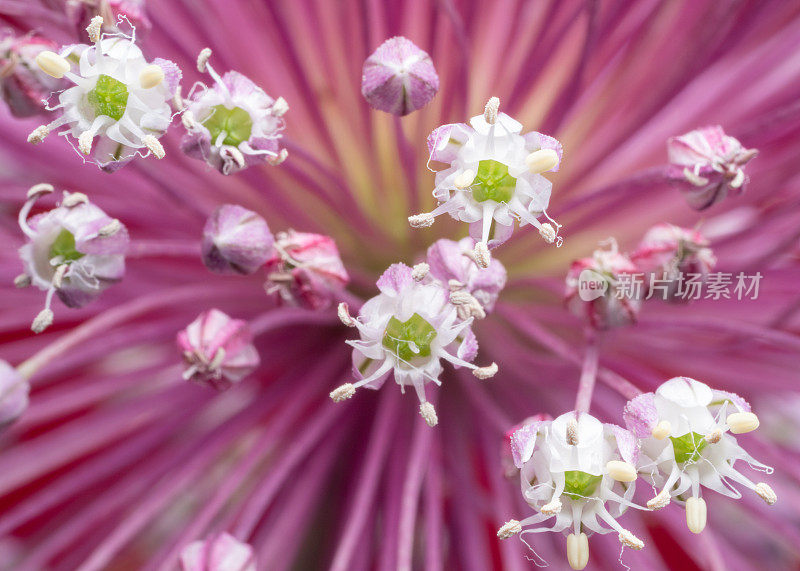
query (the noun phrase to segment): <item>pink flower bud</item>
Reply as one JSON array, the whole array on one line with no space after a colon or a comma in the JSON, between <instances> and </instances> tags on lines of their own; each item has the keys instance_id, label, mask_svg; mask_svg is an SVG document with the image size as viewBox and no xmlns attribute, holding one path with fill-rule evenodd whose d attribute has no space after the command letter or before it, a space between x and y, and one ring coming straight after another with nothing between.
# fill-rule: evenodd
<instances>
[{"instance_id":1,"label":"pink flower bud","mask_svg":"<svg viewBox=\"0 0 800 571\"><path fill-rule=\"evenodd\" d=\"M749 180L744 171L744 165L757 155L758 151L754 149L747 149L736 139L726 135L721 126L715 126L694 130L687 134L669 139L667 144L670 164L668 175L672 181L679 185L691 207L700 210L707 208L731 195L741 194Z\"/></svg>"},{"instance_id":2,"label":"pink flower bud","mask_svg":"<svg viewBox=\"0 0 800 571\"><path fill-rule=\"evenodd\" d=\"M228 533L223 533L201 541L195 541L184 548L180 556L181 571L256 571L255 557L252 547L248 544L239 541Z\"/></svg>"},{"instance_id":3,"label":"pink flower bud","mask_svg":"<svg viewBox=\"0 0 800 571\"><path fill-rule=\"evenodd\" d=\"M0 427L7 425L14 421L24 412L28 405L29 382L19 374L16 369L7 363L6 361L0 360Z\"/></svg>"},{"instance_id":4,"label":"pink flower bud","mask_svg":"<svg viewBox=\"0 0 800 571\"><path fill-rule=\"evenodd\" d=\"M334 239L324 235L291 231L277 234L276 254L267 264L269 275L267 286L268 293L278 293L280 300L286 303L317 310L327 308L349 281L349 277L340 258Z\"/></svg>"},{"instance_id":5,"label":"pink flower bud","mask_svg":"<svg viewBox=\"0 0 800 571\"><path fill-rule=\"evenodd\" d=\"M252 274L267 262L274 253L274 238L265 220L256 213L236 205L222 205L210 216L204 228L203 234L202 251L203 261L207 268L213 272L223 274Z\"/></svg>"},{"instance_id":6,"label":"pink flower bud","mask_svg":"<svg viewBox=\"0 0 800 571\"><path fill-rule=\"evenodd\" d=\"M0 96L5 101L13 115L17 117L26 117L47 113L44 102L53 92L63 89L66 85L64 80L55 78L43 72L35 62L36 56L43 51L57 51L59 45L47 39L28 35L20 37L9 35L0 40Z\"/></svg>"},{"instance_id":7,"label":"pink flower bud","mask_svg":"<svg viewBox=\"0 0 800 571\"><path fill-rule=\"evenodd\" d=\"M245 321L233 319L218 309L212 309L203 313L177 335L177 343L183 354L187 367L183 375L185 379L211 386L218 390L225 390L252 372L260 363L259 355L252 342L253 338L248 325Z\"/></svg>"},{"instance_id":8,"label":"pink flower bud","mask_svg":"<svg viewBox=\"0 0 800 571\"><path fill-rule=\"evenodd\" d=\"M373 108L401 116L406 115L423 107L430 102L439 89L439 79L429 55L408 39L398 36L386 41L365 61L362 78L362 94Z\"/></svg>"},{"instance_id":9,"label":"pink flower bud","mask_svg":"<svg viewBox=\"0 0 800 571\"><path fill-rule=\"evenodd\" d=\"M574 261L566 277L565 303L572 313L584 319L593 329L604 330L631 324L636 321L643 296L643 283L634 276L639 270L636 265L626 256L617 251L616 244L612 243L611 249L597 249L593 256Z\"/></svg>"},{"instance_id":10,"label":"pink flower bud","mask_svg":"<svg viewBox=\"0 0 800 571\"><path fill-rule=\"evenodd\" d=\"M716 259L706 238L697 230L681 228L668 223L660 223L647 232L636 250L630 257L641 271L653 274L655 279L670 280L667 299L677 301L682 299L678 294L682 281L688 278L689 274L699 274L704 279L716 264Z\"/></svg>"}]
</instances>

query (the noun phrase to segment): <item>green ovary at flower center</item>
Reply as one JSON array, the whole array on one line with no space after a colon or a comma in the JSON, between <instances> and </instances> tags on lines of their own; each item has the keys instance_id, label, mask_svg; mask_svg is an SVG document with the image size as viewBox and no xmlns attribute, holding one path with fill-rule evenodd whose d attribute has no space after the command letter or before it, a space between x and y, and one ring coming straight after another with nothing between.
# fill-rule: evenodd
<instances>
[{"instance_id":1,"label":"green ovary at flower center","mask_svg":"<svg viewBox=\"0 0 800 571\"><path fill-rule=\"evenodd\" d=\"M83 253L77 251L75 241L74 235L66 229L62 230L53 242L50 249L50 259L59 257L64 261L61 263L74 261L84 257Z\"/></svg>"},{"instance_id":2,"label":"green ovary at flower center","mask_svg":"<svg viewBox=\"0 0 800 571\"><path fill-rule=\"evenodd\" d=\"M394 317L391 318L386 328L382 343L384 347L399 357L402 361L409 362L416 357L428 357L431 353L430 345L437 335L435 328L416 312L407 321L403 322Z\"/></svg>"},{"instance_id":3,"label":"green ovary at flower center","mask_svg":"<svg viewBox=\"0 0 800 571\"><path fill-rule=\"evenodd\" d=\"M708 441L701 435L695 432L691 432L679 437L669 437L673 444L674 453L676 462L683 463L690 461L695 462L701 457L702 450L708 445Z\"/></svg>"},{"instance_id":4,"label":"green ovary at flower center","mask_svg":"<svg viewBox=\"0 0 800 571\"><path fill-rule=\"evenodd\" d=\"M471 186L473 198L478 202L483 202L487 200L493 200L497 202L509 202L513 196L516 185L516 179L508 174L508 166L495 160L483 160L479 162L476 176Z\"/></svg>"},{"instance_id":5,"label":"green ovary at flower center","mask_svg":"<svg viewBox=\"0 0 800 571\"><path fill-rule=\"evenodd\" d=\"M592 475L582 471L573 470L565 472L565 483L564 494L575 500L591 497L594 493L598 485L602 479L602 475Z\"/></svg>"},{"instance_id":6,"label":"green ovary at flower center","mask_svg":"<svg viewBox=\"0 0 800 571\"><path fill-rule=\"evenodd\" d=\"M213 113L202 123L210 132L212 143L215 143L221 134L225 133L223 144L231 146L237 146L241 143L248 140L251 136L253 123L250 114L240 107L236 107L229 109L221 104L213 107Z\"/></svg>"},{"instance_id":7,"label":"green ovary at flower center","mask_svg":"<svg viewBox=\"0 0 800 571\"><path fill-rule=\"evenodd\" d=\"M101 74L98 79L95 88L88 93L88 100L94 111L96 116L104 115L118 121L122 118L126 110L129 94L125 84L105 74Z\"/></svg>"}]
</instances>

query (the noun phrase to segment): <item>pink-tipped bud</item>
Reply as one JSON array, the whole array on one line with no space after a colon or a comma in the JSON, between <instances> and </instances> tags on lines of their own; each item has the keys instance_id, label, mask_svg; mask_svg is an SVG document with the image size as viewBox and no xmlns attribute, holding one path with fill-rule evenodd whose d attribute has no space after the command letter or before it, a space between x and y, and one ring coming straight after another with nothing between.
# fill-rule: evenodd
<instances>
[{"instance_id":1,"label":"pink-tipped bud","mask_svg":"<svg viewBox=\"0 0 800 571\"><path fill-rule=\"evenodd\" d=\"M429 55L406 38L398 36L386 41L365 61L362 78L362 93L371 107L399 116L406 115L421 108L430 102L439 89L439 79Z\"/></svg>"},{"instance_id":2,"label":"pink-tipped bud","mask_svg":"<svg viewBox=\"0 0 800 571\"><path fill-rule=\"evenodd\" d=\"M183 549L180 556L181 571L256 571L256 566L254 552L250 545L239 541L228 533L222 533L203 540L192 542Z\"/></svg>"},{"instance_id":3,"label":"pink-tipped bud","mask_svg":"<svg viewBox=\"0 0 800 571\"><path fill-rule=\"evenodd\" d=\"M256 213L236 205L222 205L208 219L203 232L202 253L203 261L207 268L213 272L223 274L252 274L265 264L274 254L274 238L265 220Z\"/></svg>"},{"instance_id":4,"label":"pink-tipped bud","mask_svg":"<svg viewBox=\"0 0 800 571\"><path fill-rule=\"evenodd\" d=\"M14 421L26 410L28 403L29 384L26 379L19 374L16 369L7 363L6 361L0 360L0 427L6 426Z\"/></svg>"},{"instance_id":5,"label":"pink-tipped bud","mask_svg":"<svg viewBox=\"0 0 800 571\"><path fill-rule=\"evenodd\" d=\"M638 268L628 257L618 252L614 243L610 249L597 249L593 256L574 261L568 273L566 280L565 302L570 311L586 321L588 325L599 331L632 324L636 321L643 297L643 284L638 273Z\"/></svg>"},{"instance_id":6,"label":"pink-tipped bud","mask_svg":"<svg viewBox=\"0 0 800 571\"><path fill-rule=\"evenodd\" d=\"M145 0L66 0L66 15L69 22L73 25L78 37L82 42L86 42L86 29L95 16L104 16L103 26L104 31L115 31L120 17L124 17L131 25L135 27L138 34L151 28L151 24L145 12Z\"/></svg>"},{"instance_id":7,"label":"pink-tipped bud","mask_svg":"<svg viewBox=\"0 0 800 571\"><path fill-rule=\"evenodd\" d=\"M291 231L279 233L276 238L276 255L267 263L268 279L266 286L268 293L278 294L278 301L291 305L298 305L311 309L323 309L329 306L350 280L342 262L334 240L328 236L316 234Z\"/></svg>"},{"instance_id":8,"label":"pink-tipped bud","mask_svg":"<svg viewBox=\"0 0 800 571\"><path fill-rule=\"evenodd\" d=\"M727 135L719 125L695 130L683 135L669 139L667 144L670 166L668 172L669 179L679 185L691 207L700 210L707 208L731 195L742 194L749 179L744 172L744 165L758 154L757 150L745 148L738 140Z\"/></svg>"},{"instance_id":9,"label":"pink-tipped bud","mask_svg":"<svg viewBox=\"0 0 800 571\"><path fill-rule=\"evenodd\" d=\"M254 370L260 363L259 355L253 344L252 334L246 321L233 319L218 309L212 309L203 313L194 321L177 335L177 343L182 352L187 366L183 375L185 379L211 386L218 390L225 390L242 379Z\"/></svg>"},{"instance_id":10,"label":"pink-tipped bud","mask_svg":"<svg viewBox=\"0 0 800 571\"><path fill-rule=\"evenodd\" d=\"M59 48L56 43L44 38L27 35L19 37L8 35L0 39L0 95L15 117L27 117L47 113L44 102L52 92L57 91L66 87L64 80L57 79L43 72L36 62L36 57L43 52L55 52Z\"/></svg>"}]
</instances>

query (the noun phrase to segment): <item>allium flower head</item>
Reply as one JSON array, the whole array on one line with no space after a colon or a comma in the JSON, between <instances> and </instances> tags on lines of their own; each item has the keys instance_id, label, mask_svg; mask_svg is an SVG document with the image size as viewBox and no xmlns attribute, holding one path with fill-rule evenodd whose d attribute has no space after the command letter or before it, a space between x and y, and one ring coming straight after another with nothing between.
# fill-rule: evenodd
<instances>
[{"instance_id":1,"label":"allium flower head","mask_svg":"<svg viewBox=\"0 0 800 571\"><path fill-rule=\"evenodd\" d=\"M706 525L706 505L702 497L702 488L707 488L735 499L742 497L736 485L751 489L770 505L775 504L777 497L767 483L755 483L739 470L741 463L761 472L771 473L773 469L757 461L746 452L732 435L750 432L759 427L759 421L747 402L736 394L712 389L703 383L686 377L676 377L664 383L653 393L645 393L630 401L625 408L625 420L627 425L641 440L642 459L639 465L640 472L661 490L647 504L652 510L666 507L672 498L685 503L688 528L695 533L700 533Z\"/></svg>"},{"instance_id":2,"label":"allium flower head","mask_svg":"<svg viewBox=\"0 0 800 571\"><path fill-rule=\"evenodd\" d=\"M731 195L742 194L749 179L744 171L744 166L758 154L758 150L745 148L737 139L727 135L719 125L695 130L683 135L668 140L668 151L672 178L679 183L690 206L698 210L707 208Z\"/></svg>"},{"instance_id":3,"label":"allium flower head","mask_svg":"<svg viewBox=\"0 0 800 571\"><path fill-rule=\"evenodd\" d=\"M202 252L203 261L207 268L216 273L252 274L262 267L270 259L274 252L274 238L265 220L254 212L236 205L221 205L209 218L203 230Z\"/></svg>"},{"instance_id":4,"label":"allium flower head","mask_svg":"<svg viewBox=\"0 0 800 571\"><path fill-rule=\"evenodd\" d=\"M439 90L439 79L429 55L418 47L411 41L403 37L395 37L385 41L364 63L361 89L363 95L372 107L395 115L404 116L427 105Z\"/></svg>"},{"instance_id":5,"label":"allium flower head","mask_svg":"<svg viewBox=\"0 0 800 571\"><path fill-rule=\"evenodd\" d=\"M57 50L57 44L45 38L29 34L22 36L16 36L10 32L5 32L0 41L0 92L0 96L7 104L12 114L18 117L26 117L46 113L45 101L51 93L64 88L64 80L55 78L43 72L36 63L36 58L41 52Z\"/></svg>"},{"instance_id":6,"label":"allium flower head","mask_svg":"<svg viewBox=\"0 0 800 571\"><path fill-rule=\"evenodd\" d=\"M568 560L573 569L583 569L588 561L588 543L585 531L603 534L616 531L622 544L638 550L644 547L643 542L619 524L616 519L629 507L635 490L637 451L636 440L631 432L615 425L602 423L590 415L571 412L552 420L533 420L512 434L511 443L515 466L519 468L522 493L527 503L539 513L521 521L511 520L498 531L498 536L503 539L519 533L536 533L545 531L568 532L567 545ZM544 528L538 525L552 519L552 525Z\"/></svg>"},{"instance_id":7,"label":"allium flower head","mask_svg":"<svg viewBox=\"0 0 800 571\"><path fill-rule=\"evenodd\" d=\"M487 104L484 114L473 117L469 125L461 123L444 125L434 130L427 139L431 161L448 163L449 168L436 173L434 196L440 205L433 211L409 217L410 225L418 227L431 225L435 217L446 213L456 219L470 224L470 235L476 240L475 255L477 264L485 268L489 259L488 249L506 241L513 232L515 220L519 220L521 226L528 224L535 226L549 243L555 241L557 232L549 223L541 223L537 218L544 214L550 199L552 183L541 174L558 170L562 153L561 144L551 137L535 132L521 134L523 125L504 113L499 113L499 100L493 97Z\"/></svg>"},{"instance_id":8,"label":"allium flower head","mask_svg":"<svg viewBox=\"0 0 800 571\"><path fill-rule=\"evenodd\" d=\"M603 330L628 325L636 321L641 305L640 296L630 295L621 289L622 284L638 271L637 266L625 255L619 252L616 241L612 239L604 247L598 248L591 257L579 259L572 264L567 274L566 281L565 302L570 311L577 316L582 318L594 329Z\"/></svg>"},{"instance_id":9,"label":"allium flower head","mask_svg":"<svg viewBox=\"0 0 800 571\"><path fill-rule=\"evenodd\" d=\"M102 17L97 16L86 29L93 45L79 44L65 47L60 55L52 52L42 52L37 57L37 62L43 71L57 78L65 77L76 85L60 92L57 104L50 109L60 112L57 119L34 130L27 140L37 145L54 130L64 128L59 134L75 139L79 153L92 157L92 161L104 170L115 171L141 153L153 154L157 158L163 158L165 153L159 139L166 131L172 120L171 101L176 93L181 76L180 70L171 61L160 59L148 62L135 42L135 37L121 33L101 34ZM79 61L73 72L70 59Z\"/></svg>"},{"instance_id":10,"label":"allium flower head","mask_svg":"<svg viewBox=\"0 0 800 571\"><path fill-rule=\"evenodd\" d=\"M281 302L291 305L298 305L311 309L323 309L329 307L349 281L349 276L342 262L335 241L328 236L291 230L276 234L274 256L265 263L269 278L266 284L267 293L275 294Z\"/></svg>"},{"instance_id":11,"label":"allium flower head","mask_svg":"<svg viewBox=\"0 0 800 571\"><path fill-rule=\"evenodd\" d=\"M258 353L252 343L252 336L248 324L242 320L233 319L223 312L216 309L212 309L203 313L177 335L177 342L187 366L183 374L184 378L191 381L209 385L218 390L223 390L240 381L257 367L260 361Z\"/></svg>"},{"instance_id":12,"label":"allium flower head","mask_svg":"<svg viewBox=\"0 0 800 571\"><path fill-rule=\"evenodd\" d=\"M65 192L61 205L45 213L28 218L29 212L39 197L54 191L51 186L43 184L32 187L28 194L28 199L19 214L19 225L29 241L18 251L26 272L17 278L17 286L33 285L47 293L44 310L38 315L33 325L34 331L38 333L50 325L53 319L51 301L54 293L68 307L81 307L92 301L111 285L121 280L125 271L125 256L129 240L126 228L116 219L110 217L99 208L89 202L85 195Z\"/></svg>"},{"instance_id":13,"label":"allium flower head","mask_svg":"<svg viewBox=\"0 0 800 571\"><path fill-rule=\"evenodd\" d=\"M29 402L29 394L30 386L26 378L21 375L18 371L4 360L0 360L0 428L7 425L15 420L27 409Z\"/></svg>"},{"instance_id":14,"label":"allium flower head","mask_svg":"<svg viewBox=\"0 0 800 571\"><path fill-rule=\"evenodd\" d=\"M208 72L214 81L213 87L196 86L185 103L186 109L183 115L183 123L187 131L181 143L182 149L187 155L204 161L227 176L253 165L267 162L276 166L286 159L287 151L280 148L279 142L284 123L282 117L288 110L288 105L283 98L274 99L268 95L250 79L236 71L229 71L220 77L208 61L212 52L205 48L198 58L198 69L202 72Z\"/></svg>"},{"instance_id":15,"label":"allium flower head","mask_svg":"<svg viewBox=\"0 0 800 571\"><path fill-rule=\"evenodd\" d=\"M196 541L185 547L180 556L181 571L257 571L256 562L252 547L237 540L229 534L222 533L202 541Z\"/></svg>"},{"instance_id":16,"label":"allium flower head","mask_svg":"<svg viewBox=\"0 0 800 571\"><path fill-rule=\"evenodd\" d=\"M394 264L387 269L377 283L380 294L366 302L361 308L357 320L350 317L345 306L339 307L342 321L358 330L361 339L347 342L353 347L353 369L358 378L357 382L344 384L331 393L332 400L338 401L352 397L356 389L363 386L379 390L391 372L402 391L407 386L413 386L420 401L420 413L431 427L438 423L432 404L426 398L425 385L430 382L441 385L440 376L443 370L441 360L450 361L454 366L470 368L478 378L489 378L497 372L497 366L479 367L471 363L477 355L477 342L470 328L472 320L459 320L456 307L449 302L446 290L438 283L423 284L413 278L413 269L403 264Z\"/></svg>"}]
</instances>

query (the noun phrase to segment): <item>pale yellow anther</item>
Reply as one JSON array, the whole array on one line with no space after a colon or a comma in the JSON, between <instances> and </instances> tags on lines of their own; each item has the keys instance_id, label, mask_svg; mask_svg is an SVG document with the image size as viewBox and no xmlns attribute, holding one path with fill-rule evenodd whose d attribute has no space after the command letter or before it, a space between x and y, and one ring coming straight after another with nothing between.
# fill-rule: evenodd
<instances>
[{"instance_id":1,"label":"pale yellow anther","mask_svg":"<svg viewBox=\"0 0 800 571\"><path fill-rule=\"evenodd\" d=\"M578 535L572 534L568 534L566 546L568 563L573 570L579 571L584 569L588 565L589 556L588 537L584 532Z\"/></svg>"},{"instance_id":2,"label":"pale yellow anther","mask_svg":"<svg viewBox=\"0 0 800 571\"><path fill-rule=\"evenodd\" d=\"M495 124L497 120L500 101L498 97L491 97L488 101L485 107L484 113L484 117L487 123L491 125Z\"/></svg>"},{"instance_id":3,"label":"pale yellow anther","mask_svg":"<svg viewBox=\"0 0 800 571\"><path fill-rule=\"evenodd\" d=\"M628 530L623 530L618 536L619 541L624 545L632 549L637 550L641 550L644 546L644 542L637 537Z\"/></svg>"},{"instance_id":4,"label":"pale yellow anther","mask_svg":"<svg viewBox=\"0 0 800 571\"><path fill-rule=\"evenodd\" d=\"M101 33L104 20L102 16L98 15L98 16L93 17L86 29L88 35L91 42L94 43L98 42L101 38Z\"/></svg>"},{"instance_id":5,"label":"pale yellow anther","mask_svg":"<svg viewBox=\"0 0 800 571\"><path fill-rule=\"evenodd\" d=\"M286 100L282 97L278 97L273 104L271 109L272 113L275 117L282 117L289 110L289 106Z\"/></svg>"},{"instance_id":6,"label":"pale yellow anther","mask_svg":"<svg viewBox=\"0 0 800 571\"><path fill-rule=\"evenodd\" d=\"M557 152L551 149L540 149L529 154L525 159L526 165L531 173L538 174L550 171L558 165L559 158Z\"/></svg>"},{"instance_id":7,"label":"pale yellow anther","mask_svg":"<svg viewBox=\"0 0 800 571\"><path fill-rule=\"evenodd\" d=\"M356 323L355 319L350 315L349 310L349 305L345 302L341 302L338 306L337 310L337 314L340 320L345 326L350 327L355 327Z\"/></svg>"},{"instance_id":8,"label":"pale yellow anther","mask_svg":"<svg viewBox=\"0 0 800 571\"><path fill-rule=\"evenodd\" d=\"M50 134L50 128L46 125L41 125L33 130L29 135L27 139L28 142L35 145L43 142L46 137Z\"/></svg>"},{"instance_id":9,"label":"pale yellow anther","mask_svg":"<svg viewBox=\"0 0 800 571\"><path fill-rule=\"evenodd\" d=\"M540 235L546 242L551 244L555 241L556 237L556 231L550 223L543 223L539 230Z\"/></svg>"},{"instance_id":10,"label":"pale yellow anther","mask_svg":"<svg viewBox=\"0 0 800 571\"><path fill-rule=\"evenodd\" d=\"M607 463L606 467L606 471L611 478L620 482L634 482L637 478L637 470L631 463L617 460L612 460Z\"/></svg>"},{"instance_id":11,"label":"pale yellow anther","mask_svg":"<svg viewBox=\"0 0 800 571\"><path fill-rule=\"evenodd\" d=\"M563 505L559 498L555 498L548 503L542 506L541 513L548 516L552 516L556 515L562 511Z\"/></svg>"},{"instance_id":12,"label":"pale yellow anther","mask_svg":"<svg viewBox=\"0 0 800 571\"><path fill-rule=\"evenodd\" d=\"M473 374L477 379L485 380L490 378L494 376L498 371L498 365L493 362L488 366L484 367L480 367L473 370Z\"/></svg>"},{"instance_id":13,"label":"pale yellow anther","mask_svg":"<svg viewBox=\"0 0 800 571\"><path fill-rule=\"evenodd\" d=\"M165 156L165 151L163 147L159 141L152 135L148 135L143 138L143 143L154 156L158 159L163 159Z\"/></svg>"},{"instance_id":14,"label":"pale yellow anther","mask_svg":"<svg viewBox=\"0 0 800 571\"><path fill-rule=\"evenodd\" d=\"M729 427L731 432L735 434L741 434L750 432L756 430L760 424L758 417L753 412L738 412L728 415L726 422Z\"/></svg>"},{"instance_id":15,"label":"pale yellow anther","mask_svg":"<svg viewBox=\"0 0 800 571\"><path fill-rule=\"evenodd\" d=\"M164 71L160 66L152 64L144 68L139 75L139 80L140 86L144 89L150 89L159 85L164 81L165 77Z\"/></svg>"},{"instance_id":16,"label":"pale yellow anther","mask_svg":"<svg viewBox=\"0 0 800 571\"><path fill-rule=\"evenodd\" d=\"M438 417L435 410L434 406L429 402L424 402L420 404L420 414L425 421L430 427L435 427L438 423Z\"/></svg>"},{"instance_id":17,"label":"pale yellow anther","mask_svg":"<svg viewBox=\"0 0 800 571\"><path fill-rule=\"evenodd\" d=\"M578 434L578 424L576 419L572 418L567 424L566 431L566 441L568 445L574 446L578 445L579 441Z\"/></svg>"},{"instance_id":18,"label":"pale yellow anther","mask_svg":"<svg viewBox=\"0 0 800 571\"><path fill-rule=\"evenodd\" d=\"M666 438L671 432L672 427L670 422L665 420L658 423L652 432L652 436L658 440L662 440Z\"/></svg>"},{"instance_id":19,"label":"pale yellow anther","mask_svg":"<svg viewBox=\"0 0 800 571\"><path fill-rule=\"evenodd\" d=\"M462 190L468 188L473 182L475 178L476 174L472 169L466 169L460 173L453 179L453 183L455 187Z\"/></svg>"},{"instance_id":20,"label":"pale yellow anther","mask_svg":"<svg viewBox=\"0 0 800 571\"><path fill-rule=\"evenodd\" d=\"M769 505L774 505L777 501L777 496L773 489L769 485L765 483L761 482L755 486L754 491Z\"/></svg>"},{"instance_id":21,"label":"pale yellow anther","mask_svg":"<svg viewBox=\"0 0 800 571\"><path fill-rule=\"evenodd\" d=\"M206 70L207 64L212 54L212 50L207 47L202 49L198 56L197 61L197 68L199 72L204 73Z\"/></svg>"},{"instance_id":22,"label":"pale yellow anther","mask_svg":"<svg viewBox=\"0 0 800 571\"><path fill-rule=\"evenodd\" d=\"M706 502L701 498L693 496L687 499L685 507L686 507L686 520L688 529L695 534L701 533L705 529L707 518L707 509Z\"/></svg>"},{"instance_id":23,"label":"pale yellow anther","mask_svg":"<svg viewBox=\"0 0 800 571\"><path fill-rule=\"evenodd\" d=\"M522 532L522 528L520 523L518 520L512 519L505 523L497 532L497 537L500 539L507 539Z\"/></svg>"},{"instance_id":24,"label":"pale yellow anther","mask_svg":"<svg viewBox=\"0 0 800 571\"><path fill-rule=\"evenodd\" d=\"M80 134L78 141L78 147L80 152L85 155L89 155L91 153L93 140L93 133L89 131L85 131Z\"/></svg>"},{"instance_id":25,"label":"pale yellow anther","mask_svg":"<svg viewBox=\"0 0 800 571\"><path fill-rule=\"evenodd\" d=\"M67 60L54 52L47 50L41 52L37 55L35 60L37 64L43 72L55 78L59 79L63 77L65 73L70 70L70 65Z\"/></svg>"},{"instance_id":26,"label":"pale yellow anther","mask_svg":"<svg viewBox=\"0 0 800 571\"><path fill-rule=\"evenodd\" d=\"M347 399L351 398L355 393L355 386L350 383L346 383L335 389L329 393L330 398L335 402L340 402Z\"/></svg>"},{"instance_id":27,"label":"pale yellow anther","mask_svg":"<svg viewBox=\"0 0 800 571\"><path fill-rule=\"evenodd\" d=\"M647 502L647 507L652 510L662 509L670 504L671 499L669 493L665 490L664 490Z\"/></svg>"},{"instance_id":28,"label":"pale yellow anther","mask_svg":"<svg viewBox=\"0 0 800 571\"><path fill-rule=\"evenodd\" d=\"M474 251L473 251L475 263L480 268L488 268L491 261L491 255L488 246L486 242L477 242L474 247Z\"/></svg>"}]
</instances>

